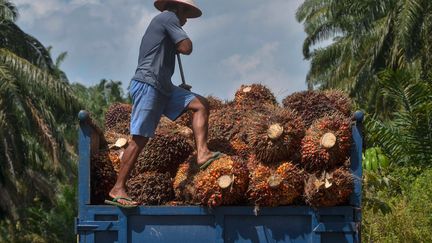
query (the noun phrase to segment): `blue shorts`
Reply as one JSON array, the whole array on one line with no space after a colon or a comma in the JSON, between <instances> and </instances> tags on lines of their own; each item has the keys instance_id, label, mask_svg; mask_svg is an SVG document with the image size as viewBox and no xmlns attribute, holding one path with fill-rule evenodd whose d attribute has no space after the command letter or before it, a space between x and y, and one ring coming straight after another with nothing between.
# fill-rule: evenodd
<instances>
[{"instance_id":1,"label":"blue shorts","mask_svg":"<svg viewBox=\"0 0 432 243\"><path fill-rule=\"evenodd\" d=\"M171 96L164 95L157 90L152 86L146 83L134 80L132 80L129 90L130 95L132 98L133 105L132 110L130 127L131 135L137 135L147 137L153 137L158 124L162 115L164 115L173 121L179 117L184 111L191 101L197 97L197 95L191 92L178 87L174 86Z\"/></svg>"}]
</instances>

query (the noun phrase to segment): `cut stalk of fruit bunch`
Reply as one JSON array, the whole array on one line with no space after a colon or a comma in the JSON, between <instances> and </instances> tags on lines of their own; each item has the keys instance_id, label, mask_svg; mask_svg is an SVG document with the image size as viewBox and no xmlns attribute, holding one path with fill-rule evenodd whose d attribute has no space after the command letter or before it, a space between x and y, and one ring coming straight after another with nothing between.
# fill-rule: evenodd
<instances>
[{"instance_id":1,"label":"cut stalk of fruit bunch","mask_svg":"<svg viewBox=\"0 0 432 243\"><path fill-rule=\"evenodd\" d=\"M273 163L284 160L292 159L297 156L300 149L300 144L305 132L303 121L293 110L274 107L269 107L266 111L255 115L255 119L248 125L249 129L247 135L248 143L252 150L255 154L257 159L264 163Z\"/></svg>"},{"instance_id":2,"label":"cut stalk of fruit bunch","mask_svg":"<svg viewBox=\"0 0 432 243\"><path fill-rule=\"evenodd\" d=\"M352 175L347 168L340 167L336 169L326 172L311 174L308 179L305 186L305 199L307 204L314 207L325 207L336 206L347 202L353 190L354 183Z\"/></svg>"},{"instance_id":3,"label":"cut stalk of fruit bunch","mask_svg":"<svg viewBox=\"0 0 432 243\"><path fill-rule=\"evenodd\" d=\"M342 164L347 160L352 143L351 134L351 121L347 118L339 113L336 113L332 115L324 117L316 121L306 132L306 134L302 141L301 154L302 152L302 164L307 171L312 172L327 170Z\"/></svg>"},{"instance_id":4,"label":"cut stalk of fruit bunch","mask_svg":"<svg viewBox=\"0 0 432 243\"><path fill-rule=\"evenodd\" d=\"M244 196L248 186L248 170L245 162L238 157L232 156L224 156L211 163L205 170L199 172L195 177L193 184L194 184L194 195L195 201L200 202L200 203L211 207L223 205L230 205L244 201Z\"/></svg>"},{"instance_id":5,"label":"cut stalk of fruit bunch","mask_svg":"<svg viewBox=\"0 0 432 243\"><path fill-rule=\"evenodd\" d=\"M250 160L248 164L254 166L249 167L250 173L250 178L248 192L248 198L250 203L257 206L269 206L273 207L283 205L287 205L291 204L302 195L304 186L303 177L303 171L290 162L282 162L277 165L265 165L261 163L254 164Z\"/></svg>"},{"instance_id":6,"label":"cut stalk of fruit bunch","mask_svg":"<svg viewBox=\"0 0 432 243\"><path fill-rule=\"evenodd\" d=\"M277 101L273 93L265 86L261 84L251 84L249 85L243 85L237 90L235 94L235 98L233 103L235 108L240 110L245 109L251 109L261 107L264 105L277 105Z\"/></svg>"}]
</instances>

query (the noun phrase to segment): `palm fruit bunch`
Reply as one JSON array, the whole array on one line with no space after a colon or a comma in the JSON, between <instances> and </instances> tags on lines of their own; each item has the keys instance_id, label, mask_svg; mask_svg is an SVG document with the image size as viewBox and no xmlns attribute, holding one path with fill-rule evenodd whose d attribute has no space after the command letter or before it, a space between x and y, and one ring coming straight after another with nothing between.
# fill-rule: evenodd
<instances>
[{"instance_id":1,"label":"palm fruit bunch","mask_svg":"<svg viewBox=\"0 0 432 243\"><path fill-rule=\"evenodd\" d=\"M158 136L158 135L171 134L175 133L180 135L187 139L191 146L194 146L193 132L191 128L184 126L172 121L168 118L164 116L162 116L160 121L155 132L155 135Z\"/></svg>"},{"instance_id":2,"label":"palm fruit bunch","mask_svg":"<svg viewBox=\"0 0 432 243\"><path fill-rule=\"evenodd\" d=\"M223 101L218 98L214 96L207 96L206 98L209 105L209 110L212 111L220 110L220 109L224 108L225 105Z\"/></svg>"},{"instance_id":3,"label":"palm fruit bunch","mask_svg":"<svg viewBox=\"0 0 432 243\"><path fill-rule=\"evenodd\" d=\"M249 173L245 162L238 157L234 156L223 156L210 164L209 167L204 170L199 172L195 177L193 184L194 188L194 201L199 202L200 204L212 207L223 205L232 205L243 201L248 185L249 179L248 175Z\"/></svg>"},{"instance_id":4,"label":"palm fruit bunch","mask_svg":"<svg viewBox=\"0 0 432 243\"><path fill-rule=\"evenodd\" d=\"M337 112L337 110L332 102L324 93L317 91L305 91L294 93L286 97L282 102L284 107L293 109L299 113L303 120L306 127L307 128L316 120L324 116Z\"/></svg>"},{"instance_id":5,"label":"palm fruit bunch","mask_svg":"<svg viewBox=\"0 0 432 243\"><path fill-rule=\"evenodd\" d=\"M353 190L354 184L353 176L347 168L340 167L328 172L323 172L319 175L315 174L311 174L306 182L304 194L306 203L311 206L316 207L327 207L334 206L346 203Z\"/></svg>"},{"instance_id":6,"label":"palm fruit bunch","mask_svg":"<svg viewBox=\"0 0 432 243\"><path fill-rule=\"evenodd\" d=\"M306 132L306 134L302 141L302 145L301 149L302 157L301 163L306 170L312 172L325 170L334 168L334 167L343 163L347 160L352 142L351 135L351 122L349 118L347 118L339 113L328 116L326 116L314 122L314 123Z\"/></svg>"},{"instance_id":7,"label":"palm fruit bunch","mask_svg":"<svg viewBox=\"0 0 432 243\"><path fill-rule=\"evenodd\" d=\"M277 101L273 93L265 86L261 84L253 84L249 85L241 85L240 89L236 91L234 100L233 104L235 109L241 110L246 109L258 109L264 105L277 105Z\"/></svg>"},{"instance_id":8,"label":"palm fruit bunch","mask_svg":"<svg viewBox=\"0 0 432 243\"><path fill-rule=\"evenodd\" d=\"M166 203L174 198L174 194L172 186L172 179L169 173L150 172L146 172L137 175L129 179L126 184L127 188L127 192L133 200L137 202L142 205L161 205Z\"/></svg>"},{"instance_id":9,"label":"palm fruit bunch","mask_svg":"<svg viewBox=\"0 0 432 243\"><path fill-rule=\"evenodd\" d=\"M108 194L114 185L116 180L116 173L110 159L109 152L108 150L101 150L99 153L91 157L91 178L90 182L92 195L91 196L91 202L94 204L102 204L107 197L108 199Z\"/></svg>"},{"instance_id":10,"label":"palm fruit bunch","mask_svg":"<svg viewBox=\"0 0 432 243\"><path fill-rule=\"evenodd\" d=\"M191 128L192 126L193 116L193 112L191 111L186 111L178 117L175 121L175 123L181 126L185 126Z\"/></svg>"},{"instance_id":11,"label":"palm fruit bunch","mask_svg":"<svg viewBox=\"0 0 432 243\"><path fill-rule=\"evenodd\" d=\"M210 150L217 150L229 155L236 155L240 156L244 159L249 148L246 143L246 138L247 124L250 123L251 118L248 114L248 112L239 112L233 109L227 109L225 110L219 110L214 112L210 114L209 121L209 137L208 142Z\"/></svg>"},{"instance_id":12,"label":"palm fruit bunch","mask_svg":"<svg viewBox=\"0 0 432 243\"><path fill-rule=\"evenodd\" d=\"M118 175L118 173L120 169L121 163L121 159L123 155L124 151L124 149L120 148L122 149L110 149L108 153L109 160L110 160L112 165L113 165L114 170Z\"/></svg>"},{"instance_id":13,"label":"palm fruit bunch","mask_svg":"<svg viewBox=\"0 0 432 243\"><path fill-rule=\"evenodd\" d=\"M132 110L132 106L130 104L114 103L108 109L105 115L105 129L113 131L117 133L124 134L129 134L130 119Z\"/></svg>"},{"instance_id":14,"label":"palm fruit bunch","mask_svg":"<svg viewBox=\"0 0 432 243\"><path fill-rule=\"evenodd\" d=\"M290 162L282 162L277 165L267 165L260 163L253 163L252 161L250 169L250 179L247 193L249 202L257 206L269 206L273 207L281 205L287 205L291 204L302 195L304 186L304 172Z\"/></svg>"},{"instance_id":15,"label":"palm fruit bunch","mask_svg":"<svg viewBox=\"0 0 432 243\"><path fill-rule=\"evenodd\" d=\"M185 162L180 165L175 177L173 181L173 187L175 194L176 199L182 201L186 203L193 203L194 188L193 181L195 175L199 172L199 168L197 164L196 165L196 160L195 156L191 156L192 158Z\"/></svg>"},{"instance_id":16,"label":"palm fruit bunch","mask_svg":"<svg viewBox=\"0 0 432 243\"><path fill-rule=\"evenodd\" d=\"M340 112L346 116L351 116L352 104L352 102L350 98L347 94L347 93L340 90L328 90L324 91L324 93L331 102L336 109Z\"/></svg>"},{"instance_id":17,"label":"palm fruit bunch","mask_svg":"<svg viewBox=\"0 0 432 243\"><path fill-rule=\"evenodd\" d=\"M118 140L118 139L122 138L128 140L132 139L131 138L131 136L127 134L118 133L114 131L110 130L106 130L104 133L104 136L108 144L115 144Z\"/></svg>"},{"instance_id":18,"label":"palm fruit bunch","mask_svg":"<svg viewBox=\"0 0 432 243\"><path fill-rule=\"evenodd\" d=\"M255 115L256 118L249 127L247 139L248 139L248 143L258 160L264 163L275 163L283 160L295 158L300 148L301 140L305 134L305 129L302 119L297 114L297 113L289 109L285 109L278 107L272 107L260 114Z\"/></svg>"},{"instance_id":19,"label":"palm fruit bunch","mask_svg":"<svg viewBox=\"0 0 432 243\"><path fill-rule=\"evenodd\" d=\"M163 173L168 172L174 176L178 168L179 164L185 161L193 151L193 149L185 137L175 131L171 133L157 135L153 138L151 138L140 154L135 165L135 169L131 172L132 176L145 172L152 171Z\"/></svg>"},{"instance_id":20,"label":"palm fruit bunch","mask_svg":"<svg viewBox=\"0 0 432 243\"><path fill-rule=\"evenodd\" d=\"M176 123L172 121L168 118L164 116L162 116L156 129L155 134L157 135L161 134L165 134L169 133L173 131L176 131L179 127Z\"/></svg>"}]
</instances>

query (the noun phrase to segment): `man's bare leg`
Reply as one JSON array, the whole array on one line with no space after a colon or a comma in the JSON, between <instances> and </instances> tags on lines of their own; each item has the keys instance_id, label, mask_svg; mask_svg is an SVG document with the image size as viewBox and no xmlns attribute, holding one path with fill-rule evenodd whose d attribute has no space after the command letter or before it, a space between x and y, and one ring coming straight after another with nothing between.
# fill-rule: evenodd
<instances>
[{"instance_id":1,"label":"man's bare leg","mask_svg":"<svg viewBox=\"0 0 432 243\"><path fill-rule=\"evenodd\" d=\"M211 158L213 154L207 147L208 129L209 107L208 103L206 99L202 97L197 97L188 104L188 110L193 110L192 128L194 135L196 145L197 149L197 161L198 165L204 164L207 160Z\"/></svg>"},{"instance_id":2,"label":"man's bare leg","mask_svg":"<svg viewBox=\"0 0 432 243\"><path fill-rule=\"evenodd\" d=\"M130 172L133 168L138 157L144 147L148 141L148 138L140 136L136 136L134 135L128 146L124 152L121 162L120 170L115 184L109 193L109 196L113 198L118 197L122 197L129 198L126 192L126 182L130 174ZM124 205L137 205L137 202L130 201L119 199L118 202Z\"/></svg>"}]
</instances>

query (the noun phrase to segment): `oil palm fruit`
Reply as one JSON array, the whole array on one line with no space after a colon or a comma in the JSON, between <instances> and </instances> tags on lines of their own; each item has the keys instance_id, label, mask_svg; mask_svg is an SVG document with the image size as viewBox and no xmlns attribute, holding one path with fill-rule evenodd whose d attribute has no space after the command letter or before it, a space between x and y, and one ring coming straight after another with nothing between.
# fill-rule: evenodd
<instances>
[{"instance_id":1,"label":"oil palm fruit","mask_svg":"<svg viewBox=\"0 0 432 243\"><path fill-rule=\"evenodd\" d=\"M229 155L238 155L244 159L249 150L246 137L247 137L247 130L252 119L254 119L250 114L250 112L239 112L238 110L230 109L225 109L223 110L218 110L210 114L209 121L209 137L208 141L210 149L215 149Z\"/></svg>"},{"instance_id":2,"label":"oil palm fruit","mask_svg":"<svg viewBox=\"0 0 432 243\"><path fill-rule=\"evenodd\" d=\"M250 179L248 191L247 193L249 202L257 206L269 206L273 207L281 205L287 205L291 204L302 195L304 187L303 171L298 168L291 162L282 162L278 165L267 165L260 163L254 164L254 167L249 167L250 173Z\"/></svg>"},{"instance_id":3,"label":"oil palm fruit","mask_svg":"<svg viewBox=\"0 0 432 243\"><path fill-rule=\"evenodd\" d=\"M301 140L305 134L305 128L302 120L294 111L277 107L267 108L265 112L255 115L256 119L249 125L249 129L247 134L248 144L252 149L256 156L256 158L264 163L273 163L287 159L294 158L296 153L300 150Z\"/></svg>"},{"instance_id":4,"label":"oil palm fruit","mask_svg":"<svg viewBox=\"0 0 432 243\"><path fill-rule=\"evenodd\" d=\"M176 199L188 203L193 203L194 187L193 183L195 175L199 172L199 168L196 163L196 156L190 156L193 158L188 159L188 161L181 164L174 178L173 183L173 187L175 194Z\"/></svg>"},{"instance_id":5,"label":"oil palm fruit","mask_svg":"<svg viewBox=\"0 0 432 243\"><path fill-rule=\"evenodd\" d=\"M243 85L236 91L234 101L234 107L237 109L252 109L260 107L260 106L268 104L273 105L277 105L277 101L273 93L265 86L261 84L253 84L249 85Z\"/></svg>"},{"instance_id":6,"label":"oil palm fruit","mask_svg":"<svg viewBox=\"0 0 432 243\"><path fill-rule=\"evenodd\" d=\"M162 116L156 129L155 134L164 134L171 133L179 129L179 127L177 124L166 117L164 116Z\"/></svg>"},{"instance_id":7,"label":"oil palm fruit","mask_svg":"<svg viewBox=\"0 0 432 243\"><path fill-rule=\"evenodd\" d=\"M118 133L112 130L107 130L104 132L104 136L109 146L114 145L118 140L122 138L128 140L132 139L131 138L131 136L127 134Z\"/></svg>"},{"instance_id":8,"label":"oil palm fruit","mask_svg":"<svg viewBox=\"0 0 432 243\"><path fill-rule=\"evenodd\" d=\"M186 111L175 120L175 122L177 125L184 126L191 128L192 128L193 111Z\"/></svg>"},{"instance_id":9,"label":"oil palm fruit","mask_svg":"<svg viewBox=\"0 0 432 243\"><path fill-rule=\"evenodd\" d=\"M353 190L354 184L353 176L347 168L340 167L328 172L324 171L324 172L316 174L311 174L306 182L304 196L305 194L305 200L308 205L315 207L326 207L335 206L346 203Z\"/></svg>"},{"instance_id":10,"label":"oil palm fruit","mask_svg":"<svg viewBox=\"0 0 432 243\"><path fill-rule=\"evenodd\" d=\"M172 186L172 179L169 173L145 172L146 173L139 174L129 179L126 184L127 188L128 195L135 201L142 205L162 205L166 203L174 198L174 194Z\"/></svg>"},{"instance_id":11,"label":"oil palm fruit","mask_svg":"<svg viewBox=\"0 0 432 243\"><path fill-rule=\"evenodd\" d=\"M116 172L117 175L120 169L121 163L121 159L123 155L124 151L124 149L122 148L119 149L110 149L108 155L110 161L113 166L115 172Z\"/></svg>"},{"instance_id":12,"label":"oil palm fruit","mask_svg":"<svg viewBox=\"0 0 432 243\"><path fill-rule=\"evenodd\" d=\"M132 110L132 106L130 104L114 103L108 109L105 115L105 129L108 130L114 131L118 133L125 134L129 134L130 119Z\"/></svg>"},{"instance_id":13,"label":"oil palm fruit","mask_svg":"<svg viewBox=\"0 0 432 243\"><path fill-rule=\"evenodd\" d=\"M351 136L351 120L340 114L336 113L330 116L326 116L316 121L306 132L306 134L302 141L301 149L302 157L301 163L307 171L312 172L331 169L345 162L348 157L352 141Z\"/></svg>"},{"instance_id":14,"label":"oil palm fruit","mask_svg":"<svg viewBox=\"0 0 432 243\"><path fill-rule=\"evenodd\" d=\"M222 109L225 105L223 101L218 98L214 96L207 96L206 98L209 105L209 109L210 111L214 111Z\"/></svg>"},{"instance_id":15,"label":"oil palm fruit","mask_svg":"<svg viewBox=\"0 0 432 243\"><path fill-rule=\"evenodd\" d=\"M347 93L341 90L327 90L323 92L331 102L336 109L340 112L346 116L351 116L352 110L352 102L350 98Z\"/></svg>"},{"instance_id":16,"label":"oil palm fruit","mask_svg":"<svg viewBox=\"0 0 432 243\"><path fill-rule=\"evenodd\" d=\"M134 170L132 171L132 175L135 175L150 171L156 171L162 173L168 172L173 176L177 171L179 164L185 161L189 156L192 153L193 149L186 139L178 133L173 132L172 134L157 135L149 141L140 154L137 160Z\"/></svg>"},{"instance_id":17,"label":"oil palm fruit","mask_svg":"<svg viewBox=\"0 0 432 243\"><path fill-rule=\"evenodd\" d=\"M196 201L203 205L213 207L223 205L231 205L237 203L242 202L248 186L248 170L245 162L238 157L234 156L224 156L212 162L205 170L201 171L196 175L193 183L194 185L194 201Z\"/></svg>"},{"instance_id":18,"label":"oil palm fruit","mask_svg":"<svg viewBox=\"0 0 432 243\"><path fill-rule=\"evenodd\" d=\"M302 118L307 128L316 120L322 117L333 113L337 111L331 101L324 93L317 91L303 91L294 93L286 97L282 102L284 107L293 109L293 110L297 111Z\"/></svg>"},{"instance_id":19,"label":"oil palm fruit","mask_svg":"<svg viewBox=\"0 0 432 243\"><path fill-rule=\"evenodd\" d=\"M91 157L91 178L90 182L91 186L91 200L92 204L99 204L103 203L106 198L108 198L108 194L114 185L116 180L116 173L114 169L113 165L110 159L109 152L108 150L102 150L96 155Z\"/></svg>"}]
</instances>

